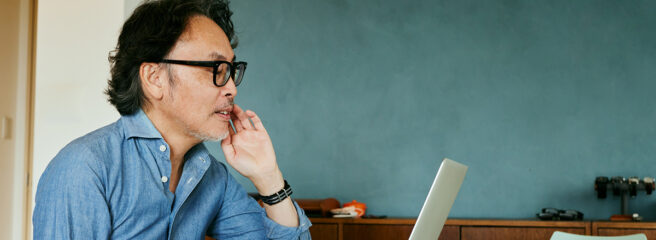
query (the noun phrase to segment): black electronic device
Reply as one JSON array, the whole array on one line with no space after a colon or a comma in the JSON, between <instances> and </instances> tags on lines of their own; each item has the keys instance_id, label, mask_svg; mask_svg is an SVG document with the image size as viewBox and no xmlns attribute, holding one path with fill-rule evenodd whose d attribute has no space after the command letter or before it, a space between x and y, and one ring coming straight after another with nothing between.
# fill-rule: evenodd
<instances>
[{"instance_id":1,"label":"black electronic device","mask_svg":"<svg viewBox=\"0 0 656 240\"><path fill-rule=\"evenodd\" d=\"M536 214L537 217L542 220L569 220L573 221L580 220L578 221L583 220L583 213L580 212L575 210L564 210L553 208L543 208L540 212Z\"/></svg>"}]
</instances>

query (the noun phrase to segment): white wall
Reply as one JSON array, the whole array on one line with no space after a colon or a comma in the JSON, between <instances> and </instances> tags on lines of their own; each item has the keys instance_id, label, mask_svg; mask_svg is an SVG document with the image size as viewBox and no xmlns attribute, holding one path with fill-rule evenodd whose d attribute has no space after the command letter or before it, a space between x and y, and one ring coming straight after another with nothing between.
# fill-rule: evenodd
<instances>
[{"instance_id":1,"label":"white wall","mask_svg":"<svg viewBox=\"0 0 656 240\"><path fill-rule=\"evenodd\" d=\"M26 174L26 154L28 122L28 88L30 67L29 63L30 49L30 40L31 0L2 0L0 4L0 51L0 117L9 119L10 123L5 130L9 134L5 137L0 133L0 192L4 193L0 197L0 239L24 239L26 217L25 216L26 202L25 195L27 187Z\"/></svg>"},{"instance_id":2,"label":"white wall","mask_svg":"<svg viewBox=\"0 0 656 240\"><path fill-rule=\"evenodd\" d=\"M119 118L119 114L107 101L103 92L106 87L109 76L108 54L115 46L124 17L124 1L56 0L43 0L38 3L36 54L34 126L34 137L32 179L33 183L31 208L34 208L34 197L39 178L50 160L69 142L89 132L115 121Z\"/></svg>"}]
</instances>

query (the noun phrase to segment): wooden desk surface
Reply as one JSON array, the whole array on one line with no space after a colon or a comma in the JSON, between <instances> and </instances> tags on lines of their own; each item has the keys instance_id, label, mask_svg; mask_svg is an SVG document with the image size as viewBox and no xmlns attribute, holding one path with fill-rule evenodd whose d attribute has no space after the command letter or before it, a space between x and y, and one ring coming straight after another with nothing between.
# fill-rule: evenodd
<instances>
[{"instance_id":1,"label":"wooden desk surface","mask_svg":"<svg viewBox=\"0 0 656 240\"><path fill-rule=\"evenodd\" d=\"M527 227L525 226L536 227L585 227L591 223L588 221L551 221L529 220L506 220L484 219L447 219L444 225L465 226L520 226ZM412 218L392 218L376 219L354 218L310 218L311 223L346 223L369 224L395 224L393 225L402 224L413 225L416 223L416 219Z\"/></svg>"},{"instance_id":2,"label":"wooden desk surface","mask_svg":"<svg viewBox=\"0 0 656 240\"><path fill-rule=\"evenodd\" d=\"M482 240L497 239L502 240L548 239L554 231L561 231L582 234L591 234L591 221L551 221L529 220L504 220L482 219L448 219L439 238L441 240ZM417 219L406 218L366 219L340 218L309 218L313 225L311 231L313 239L321 240L326 239L340 240L355 239L408 239Z\"/></svg>"}]
</instances>

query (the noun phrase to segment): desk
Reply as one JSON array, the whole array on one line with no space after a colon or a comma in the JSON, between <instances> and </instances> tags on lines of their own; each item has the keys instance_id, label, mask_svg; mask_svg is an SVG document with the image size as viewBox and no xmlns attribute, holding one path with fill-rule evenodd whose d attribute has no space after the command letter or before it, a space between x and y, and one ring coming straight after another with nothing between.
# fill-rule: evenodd
<instances>
[{"instance_id":1,"label":"desk","mask_svg":"<svg viewBox=\"0 0 656 240\"><path fill-rule=\"evenodd\" d=\"M548 240L554 231L560 231L581 234L591 234L591 222L555 221L509 220L480 220L448 219L438 240L508 240L543 239ZM321 218L309 218L313 225L310 229L313 239L318 240L328 239L333 240L372 239L408 239L416 219L343 219Z\"/></svg>"},{"instance_id":2,"label":"desk","mask_svg":"<svg viewBox=\"0 0 656 240\"><path fill-rule=\"evenodd\" d=\"M568 232L577 234L607 236L625 235L639 233L645 233L648 239L656 239L656 222L619 222L597 221L548 221L526 220L493 220L471 219L448 219L438 240L549 240L554 231ZM309 218L313 225L310 229L313 240L342 240L379 239L383 240L392 239L408 239L416 220L412 219L350 219L328 218Z\"/></svg>"}]
</instances>

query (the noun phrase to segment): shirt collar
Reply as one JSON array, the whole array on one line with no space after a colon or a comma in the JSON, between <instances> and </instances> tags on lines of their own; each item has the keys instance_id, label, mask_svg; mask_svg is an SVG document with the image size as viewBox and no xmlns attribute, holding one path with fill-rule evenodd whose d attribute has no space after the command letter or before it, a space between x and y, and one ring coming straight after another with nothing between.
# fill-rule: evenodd
<instances>
[{"instance_id":1,"label":"shirt collar","mask_svg":"<svg viewBox=\"0 0 656 240\"><path fill-rule=\"evenodd\" d=\"M126 115L122 117L124 128L126 138L136 137L145 138L157 138L161 139L162 137L159 131L157 130L148 117L141 108L138 111L130 115Z\"/></svg>"}]
</instances>

